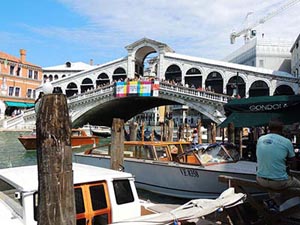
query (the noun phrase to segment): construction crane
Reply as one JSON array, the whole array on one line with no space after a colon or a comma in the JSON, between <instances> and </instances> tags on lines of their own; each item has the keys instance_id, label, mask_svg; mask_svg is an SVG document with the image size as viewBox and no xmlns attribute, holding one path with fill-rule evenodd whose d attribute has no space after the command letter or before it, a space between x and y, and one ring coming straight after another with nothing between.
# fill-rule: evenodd
<instances>
[{"instance_id":1,"label":"construction crane","mask_svg":"<svg viewBox=\"0 0 300 225\"><path fill-rule=\"evenodd\" d=\"M300 2L300 0L289 0L279 8L272 11L265 16L261 18L252 24L247 26L247 27L237 32L232 32L230 35L230 43L233 44L235 43L235 39L243 34L245 42L249 41L252 38L256 36L256 30L254 30L254 28L261 24L265 23L266 21L279 14L288 9L296 4ZM246 17L246 19L250 14L249 12Z\"/></svg>"}]
</instances>

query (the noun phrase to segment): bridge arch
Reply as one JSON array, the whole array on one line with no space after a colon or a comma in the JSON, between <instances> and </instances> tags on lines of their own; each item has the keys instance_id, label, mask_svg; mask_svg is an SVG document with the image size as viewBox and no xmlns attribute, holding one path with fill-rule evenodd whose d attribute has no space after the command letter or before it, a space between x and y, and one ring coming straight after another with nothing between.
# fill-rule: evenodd
<instances>
[{"instance_id":1,"label":"bridge arch","mask_svg":"<svg viewBox=\"0 0 300 225\"><path fill-rule=\"evenodd\" d=\"M244 79L240 76L236 75L234 76L233 76L229 79L227 84L226 87L226 94L231 96L236 95L238 95L243 98L244 97L246 96L246 83ZM237 91L236 92L236 93L233 92Z\"/></svg>"},{"instance_id":2,"label":"bridge arch","mask_svg":"<svg viewBox=\"0 0 300 225\"><path fill-rule=\"evenodd\" d=\"M220 72L214 71L213 71L209 73L205 81L205 88L209 91L214 91L212 92L223 94L223 83L224 85L223 77Z\"/></svg>"},{"instance_id":3,"label":"bridge arch","mask_svg":"<svg viewBox=\"0 0 300 225\"><path fill-rule=\"evenodd\" d=\"M97 88L99 86L105 85L110 83L110 81L109 76L105 73L103 72L99 74L96 80L96 84Z\"/></svg>"},{"instance_id":4,"label":"bridge arch","mask_svg":"<svg viewBox=\"0 0 300 225\"><path fill-rule=\"evenodd\" d=\"M126 70L122 67L119 67L115 69L112 76L113 81L124 80L127 78Z\"/></svg>"},{"instance_id":5,"label":"bridge arch","mask_svg":"<svg viewBox=\"0 0 300 225\"><path fill-rule=\"evenodd\" d=\"M67 98L68 97L73 96L73 95L78 94L79 91L78 88L77 84L73 82L72 82L68 84L65 90Z\"/></svg>"},{"instance_id":6,"label":"bridge arch","mask_svg":"<svg viewBox=\"0 0 300 225\"><path fill-rule=\"evenodd\" d=\"M92 79L88 78L87 78L83 79L83 80L80 86L81 93L83 93L89 90L89 89L93 89L94 87Z\"/></svg>"},{"instance_id":7,"label":"bridge arch","mask_svg":"<svg viewBox=\"0 0 300 225\"><path fill-rule=\"evenodd\" d=\"M269 96L270 94L270 88L269 86L265 81L261 80L256 80L258 81L254 81L251 85L249 89L249 97L262 96Z\"/></svg>"},{"instance_id":8,"label":"bridge arch","mask_svg":"<svg viewBox=\"0 0 300 225\"><path fill-rule=\"evenodd\" d=\"M169 66L168 67L166 70L165 75L165 79L169 81L173 81L172 80L176 82L177 83L181 83L182 81L182 72L181 68L177 65L175 64L173 64Z\"/></svg>"},{"instance_id":9,"label":"bridge arch","mask_svg":"<svg viewBox=\"0 0 300 225\"><path fill-rule=\"evenodd\" d=\"M274 95L293 95L295 94L292 88L293 87L291 87L287 85L280 85L277 87L276 88L273 94Z\"/></svg>"},{"instance_id":10,"label":"bridge arch","mask_svg":"<svg viewBox=\"0 0 300 225\"><path fill-rule=\"evenodd\" d=\"M186 73L185 74L184 79L184 83L189 85L190 87L193 86L196 88L202 88L202 74L201 70L195 67L191 67L193 68L188 69Z\"/></svg>"},{"instance_id":11,"label":"bridge arch","mask_svg":"<svg viewBox=\"0 0 300 225\"><path fill-rule=\"evenodd\" d=\"M157 49L153 46L148 45L144 45L144 46L138 48L135 52L135 76L138 77L144 76L146 71L144 70L150 70L151 73L151 69L150 66L154 66L149 64L148 60L150 60L149 58L152 54L156 56L152 57L153 58L157 58L158 49Z\"/></svg>"}]
</instances>

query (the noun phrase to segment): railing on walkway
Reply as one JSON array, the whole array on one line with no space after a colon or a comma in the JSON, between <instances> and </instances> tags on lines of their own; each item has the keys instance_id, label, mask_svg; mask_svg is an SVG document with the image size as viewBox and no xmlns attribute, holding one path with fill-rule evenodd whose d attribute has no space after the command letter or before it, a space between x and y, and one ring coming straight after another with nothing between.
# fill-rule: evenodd
<instances>
[{"instance_id":1,"label":"railing on walkway","mask_svg":"<svg viewBox=\"0 0 300 225\"><path fill-rule=\"evenodd\" d=\"M84 99L91 97L98 96L100 94L102 94L113 93L114 89L114 84L111 84L100 88L94 89L83 93L68 97L68 103L72 103Z\"/></svg>"},{"instance_id":2,"label":"railing on walkway","mask_svg":"<svg viewBox=\"0 0 300 225\"><path fill-rule=\"evenodd\" d=\"M227 103L231 98L230 96L222 94L206 91L197 90L197 89L174 85L164 82L160 82L160 89L163 90L172 91L177 93L181 93L187 95L189 95L195 97L200 97L205 99L223 103Z\"/></svg>"}]
</instances>

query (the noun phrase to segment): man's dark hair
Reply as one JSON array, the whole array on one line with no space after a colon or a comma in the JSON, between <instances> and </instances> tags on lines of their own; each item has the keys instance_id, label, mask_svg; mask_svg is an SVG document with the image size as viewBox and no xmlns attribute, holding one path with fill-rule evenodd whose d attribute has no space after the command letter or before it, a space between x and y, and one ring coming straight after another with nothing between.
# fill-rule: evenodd
<instances>
[{"instance_id":1,"label":"man's dark hair","mask_svg":"<svg viewBox=\"0 0 300 225\"><path fill-rule=\"evenodd\" d=\"M278 119L271 119L269 122L269 129L271 133L277 133L281 134L283 130L283 127L284 125L282 121Z\"/></svg>"}]
</instances>

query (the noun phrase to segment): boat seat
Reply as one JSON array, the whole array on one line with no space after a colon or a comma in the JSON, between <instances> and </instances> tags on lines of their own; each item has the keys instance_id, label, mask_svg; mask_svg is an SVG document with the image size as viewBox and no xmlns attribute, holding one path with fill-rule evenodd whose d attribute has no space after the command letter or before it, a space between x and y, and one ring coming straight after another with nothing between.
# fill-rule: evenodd
<instances>
[{"instance_id":1,"label":"boat seat","mask_svg":"<svg viewBox=\"0 0 300 225\"><path fill-rule=\"evenodd\" d=\"M166 157L159 157L159 161L168 161L170 160Z\"/></svg>"},{"instance_id":2,"label":"boat seat","mask_svg":"<svg viewBox=\"0 0 300 225\"><path fill-rule=\"evenodd\" d=\"M199 164L199 162L195 156L193 155L187 155L187 163L192 164Z\"/></svg>"}]
</instances>

